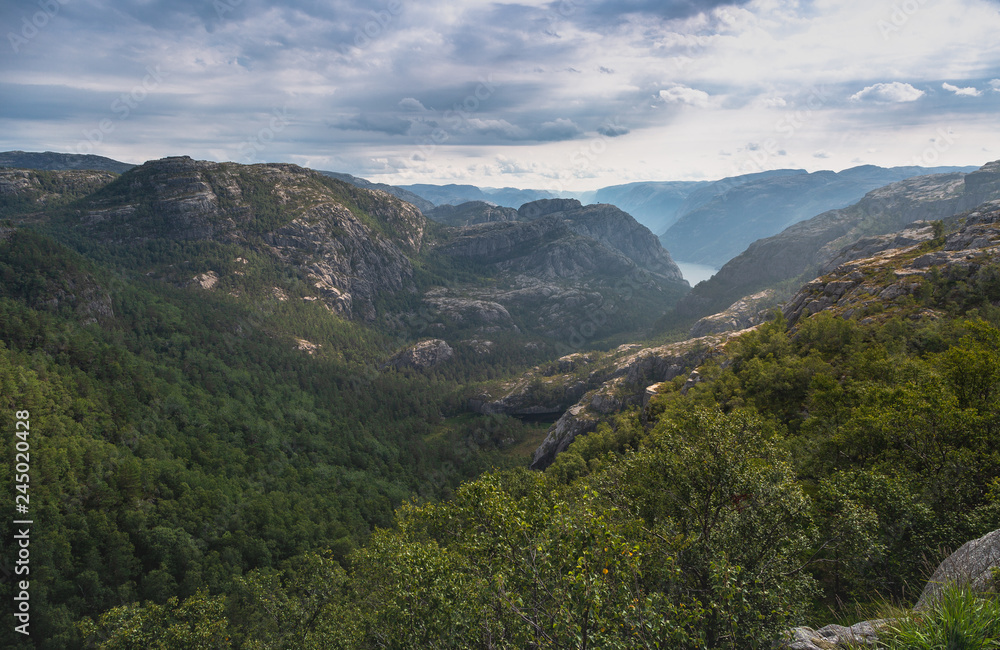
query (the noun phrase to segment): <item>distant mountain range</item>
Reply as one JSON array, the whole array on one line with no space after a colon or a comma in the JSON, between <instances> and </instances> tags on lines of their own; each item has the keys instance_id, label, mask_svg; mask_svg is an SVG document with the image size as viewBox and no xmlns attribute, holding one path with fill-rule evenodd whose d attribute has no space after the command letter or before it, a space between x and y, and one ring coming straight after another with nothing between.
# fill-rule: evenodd
<instances>
[{"instance_id":1,"label":"distant mountain range","mask_svg":"<svg viewBox=\"0 0 1000 650\"><path fill-rule=\"evenodd\" d=\"M814 217L791 225L777 234L757 240L726 264L709 280L698 284L676 307L676 317L697 317L717 312L743 297L766 288L788 283L796 285L811 279L820 273L830 271L837 263L838 251L847 246L858 245L868 237L894 232L915 221L945 219L993 201L1000 201L1000 160L966 174L959 172L912 177L871 191L854 205L824 212Z\"/></svg>"},{"instance_id":2,"label":"distant mountain range","mask_svg":"<svg viewBox=\"0 0 1000 650\"><path fill-rule=\"evenodd\" d=\"M134 167L134 164L122 162L101 156L86 154L72 154L52 152L39 152L7 151L0 153L0 167L43 170L86 170L107 171L117 173L123 173Z\"/></svg>"},{"instance_id":3,"label":"distant mountain range","mask_svg":"<svg viewBox=\"0 0 1000 650\"><path fill-rule=\"evenodd\" d=\"M803 170L787 170L723 179L697 189L677 211L677 219L661 236L661 241L680 260L720 267L758 239L771 236L798 222L829 210L846 207L860 200L867 192L904 179L931 174L975 171L975 167L941 167L937 168L903 167L888 168L866 165L838 172L826 171L808 173Z\"/></svg>"}]
</instances>

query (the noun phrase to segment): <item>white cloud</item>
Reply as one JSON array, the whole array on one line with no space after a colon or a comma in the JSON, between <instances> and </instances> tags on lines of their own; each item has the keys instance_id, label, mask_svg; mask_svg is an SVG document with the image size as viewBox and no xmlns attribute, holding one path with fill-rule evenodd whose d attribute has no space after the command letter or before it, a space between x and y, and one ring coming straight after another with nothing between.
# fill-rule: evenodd
<instances>
[{"instance_id":1,"label":"white cloud","mask_svg":"<svg viewBox=\"0 0 1000 650\"><path fill-rule=\"evenodd\" d=\"M411 97L403 98L399 103L399 107L405 110L413 112L426 112L427 110L419 100Z\"/></svg>"},{"instance_id":2,"label":"white cloud","mask_svg":"<svg viewBox=\"0 0 1000 650\"><path fill-rule=\"evenodd\" d=\"M812 154L814 158L823 159L831 158L832 154L824 150L819 150Z\"/></svg>"},{"instance_id":3,"label":"white cloud","mask_svg":"<svg viewBox=\"0 0 1000 650\"><path fill-rule=\"evenodd\" d=\"M681 85L676 85L671 88L659 91L659 96L665 103L676 103L689 105L702 108L708 108L711 104L711 99L709 94L700 90Z\"/></svg>"},{"instance_id":4,"label":"white cloud","mask_svg":"<svg viewBox=\"0 0 1000 650\"><path fill-rule=\"evenodd\" d=\"M989 84L994 92L1000 92L1000 79L994 79L989 82Z\"/></svg>"},{"instance_id":5,"label":"white cloud","mask_svg":"<svg viewBox=\"0 0 1000 650\"><path fill-rule=\"evenodd\" d=\"M977 97L983 93L974 87L967 87L963 88L947 83L943 83L942 88L953 93L958 96L973 97Z\"/></svg>"},{"instance_id":6,"label":"white cloud","mask_svg":"<svg viewBox=\"0 0 1000 650\"><path fill-rule=\"evenodd\" d=\"M867 87L851 96L850 101L873 101L877 103L902 103L915 101L924 95L924 91L918 89L907 83L896 82L878 83Z\"/></svg>"}]
</instances>

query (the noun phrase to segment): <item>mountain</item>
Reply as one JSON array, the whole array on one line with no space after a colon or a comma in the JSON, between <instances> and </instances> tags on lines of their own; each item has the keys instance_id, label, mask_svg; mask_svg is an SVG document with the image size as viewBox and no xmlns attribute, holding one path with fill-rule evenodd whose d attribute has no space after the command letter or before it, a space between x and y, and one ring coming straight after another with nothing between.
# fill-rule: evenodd
<instances>
[{"instance_id":1,"label":"mountain","mask_svg":"<svg viewBox=\"0 0 1000 650\"><path fill-rule=\"evenodd\" d=\"M913 221L943 219L1000 198L1000 162L993 162L969 174L953 173L913 177L869 192L862 200L847 208L831 210L787 228L780 233L754 242L743 252L728 262L709 280L699 284L677 305L676 314L685 317L698 317L718 311L742 297L773 285L814 274L833 260L839 249L866 236L892 232Z\"/></svg>"},{"instance_id":2,"label":"mountain","mask_svg":"<svg viewBox=\"0 0 1000 650\"><path fill-rule=\"evenodd\" d=\"M558 339L560 348L568 351L621 332L640 330L653 322L649 318L670 308L689 288L673 261L650 231L613 206L582 206L577 200L553 199L524 204L517 214L523 220L484 223L446 230L435 251L495 279L489 286L451 284L428 293L425 302L454 319L457 312L463 322L481 322L481 327L495 328L500 307L525 329Z\"/></svg>"},{"instance_id":3,"label":"mountain","mask_svg":"<svg viewBox=\"0 0 1000 650\"><path fill-rule=\"evenodd\" d=\"M516 209L509 207L502 207L494 204L481 201L470 201L457 205L444 204L424 211L425 216L435 221L446 225L457 226L462 226L499 221L518 221L518 214Z\"/></svg>"},{"instance_id":4,"label":"mountain","mask_svg":"<svg viewBox=\"0 0 1000 650\"><path fill-rule=\"evenodd\" d=\"M245 166L232 163L215 163L180 157L152 161L130 171L83 202L72 214L62 217L62 225L85 237L136 247L155 240L205 242L252 247L254 252L287 266L310 289L299 298L313 297L338 314L374 320L376 300L398 292L414 290L412 264L407 255L420 251L426 220L416 208L384 193L361 190L313 171L287 164ZM212 274L221 280L219 288L243 284L245 279L231 275L232 260L218 261L217 267L192 269L191 274ZM160 268L153 272L170 275L177 271Z\"/></svg>"},{"instance_id":5,"label":"mountain","mask_svg":"<svg viewBox=\"0 0 1000 650\"><path fill-rule=\"evenodd\" d=\"M694 191L711 183L702 181L678 182L638 182L601 188L595 192L595 202L613 204L632 215L641 223L655 233L662 233L676 221L685 202Z\"/></svg>"},{"instance_id":6,"label":"mountain","mask_svg":"<svg viewBox=\"0 0 1000 650\"><path fill-rule=\"evenodd\" d=\"M322 174L364 189L377 190L384 191L402 200L409 202L425 213L434 208L434 204L413 193L402 188L382 183L374 183L362 178L357 177L346 173L318 170Z\"/></svg>"},{"instance_id":7,"label":"mountain","mask_svg":"<svg viewBox=\"0 0 1000 650\"><path fill-rule=\"evenodd\" d=\"M118 175L109 171L81 170L44 171L29 169L14 169L0 168L0 218L22 213L30 213L58 207L92 194L114 180Z\"/></svg>"},{"instance_id":8,"label":"mountain","mask_svg":"<svg viewBox=\"0 0 1000 650\"><path fill-rule=\"evenodd\" d=\"M549 191L511 188L482 188L471 185L447 184L449 185L416 184L400 186L401 188L420 196L438 206L447 204L454 205L475 201L489 202L500 206L517 208L525 203L545 198L553 198L557 195Z\"/></svg>"},{"instance_id":9,"label":"mountain","mask_svg":"<svg viewBox=\"0 0 1000 650\"><path fill-rule=\"evenodd\" d=\"M116 178L102 177L82 187L70 209L48 213L48 226L74 239L121 249L122 259L135 259L146 276L172 284L266 300L314 301L342 317L373 323L379 319L403 334L412 329L411 322L456 344L485 332L499 332L528 341L539 335L563 344L585 322L589 342L644 328L668 310L689 287L655 237L628 215L610 206L582 206L575 200L543 224L518 223L508 228L450 228L429 222L416 207L385 192L358 188L324 174L288 164L239 165L174 157L145 163ZM174 256L139 255L137 251L171 242L200 246L213 253L179 263ZM23 211L24 201L39 201L29 181L41 175L61 174L64 180L84 172L2 172L22 184L10 209ZM479 204L458 209L486 211L506 219L521 218L511 209Z\"/></svg>"},{"instance_id":10,"label":"mountain","mask_svg":"<svg viewBox=\"0 0 1000 650\"><path fill-rule=\"evenodd\" d=\"M0 153L0 167L6 167L22 169L51 170L91 170L106 171L121 174L135 166L135 165L100 156L88 154L73 154L50 152L36 152L8 151Z\"/></svg>"},{"instance_id":11,"label":"mountain","mask_svg":"<svg viewBox=\"0 0 1000 650\"><path fill-rule=\"evenodd\" d=\"M583 206L577 199L544 199L520 206L517 214L524 219L535 219L551 216L564 220L574 232L593 238L621 252L637 262L646 269L675 282L684 282L679 269L649 229L639 223L630 215L613 205L599 204Z\"/></svg>"},{"instance_id":12,"label":"mountain","mask_svg":"<svg viewBox=\"0 0 1000 650\"><path fill-rule=\"evenodd\" d=\"M661 240L680 260L720 267L756 240L776 234L791 225L825 211L848 206L858 201L869 191L910 177L941 172L968 172L975 168L932 168L908 167L884 168L866 165L838 172L824 171L809 173L802 170L782 170L727 179L696 189L678 210L678 218L661 236Z\"/></svg>"}]
</instances>

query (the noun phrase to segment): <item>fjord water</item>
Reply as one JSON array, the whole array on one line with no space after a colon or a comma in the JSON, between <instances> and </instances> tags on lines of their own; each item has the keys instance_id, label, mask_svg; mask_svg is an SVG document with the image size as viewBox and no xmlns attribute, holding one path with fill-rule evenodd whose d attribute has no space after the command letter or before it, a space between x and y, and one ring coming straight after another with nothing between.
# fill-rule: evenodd
<instances>
[{"instance_id":1,"label":"fjord water","mask_svg":"<svg viewBox=\"0 0 1000 650\"><path fill-rule=\"evenodd\" d=\"M692 287L702 281L707 280L719 270L714 266L690 262L686 262L675 260L676 265L678 266L685 280L687 280Z\"/></svg>"}]
</instances>

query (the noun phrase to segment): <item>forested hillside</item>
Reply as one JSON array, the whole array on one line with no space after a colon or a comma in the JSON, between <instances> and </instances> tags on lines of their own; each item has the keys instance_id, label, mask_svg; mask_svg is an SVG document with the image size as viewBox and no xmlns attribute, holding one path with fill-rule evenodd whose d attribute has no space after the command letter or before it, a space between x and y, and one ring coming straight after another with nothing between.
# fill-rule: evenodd
<instances>
[{"instance_id":1,"label":"forested hillside","mask_svg":"<svg viewBox=\"0 0 1000 650\"><path fill-rule=\"evenodd\" d=\"M631 314L650 323L681 293L667 254L623 213L601 206L545 214L534 220L450 228L429 222L410 204L289 165L240 166L176 159L148 163L74 195L75 172L49 172L5 195L8 217L0 229L0 423L11 432L18 414L30 413L31 639L4 637L5 647L204 648L764 648L791 624L824 622L880 597L910 603L943 551L1000 526L1000 311L999 214L985 210L932 226L920 240L893 239L845 254L846 265L804 286L783 312L753 330L649 348L616 342L640 334ZM558 418L592 422L547 449L541 472L526 469ZM545 323L590 317L594 331L575 342ZM12 558L15 531L9 517L0 527L0 555ZM21 482L8 462L0 470L8 494ZM5 436L0 451L13 459L17 438ZM9 574L2 584L9 603L15 586ZM616 226L602 229L601 214L612 214Z\"/></svg>"},{"instance_id":2,"label":"forested hillside","mask_svg":"<svg viewBox=\"0 0 1000 650\"><path fill-rule=\"evenodd\" d=\"M140 639L162 638L168 626L211 647L475 648L576 647L765 648L790 625L855 615L854 604L881 598L912 603L945 550L1000 527L1000 457L996 446L1000 392L1000 267L982 255L973 266L951 266L915 279L920 290L850 320L828 310L790 322L781 316L730 341L723 355L701 366L702 381L688 386L683 377L663 385L645 410L623 413L572 444L544 473L518 469L491 473L461 486L447 502L413 500L342 565L327 551L305 554L275 570L250 571L227 595L202 593L186 601L120 608L83 627L92 638L121 648ZM899 252L884 273L945 249L945 237Z\"/></svg>"}]
</instances>

